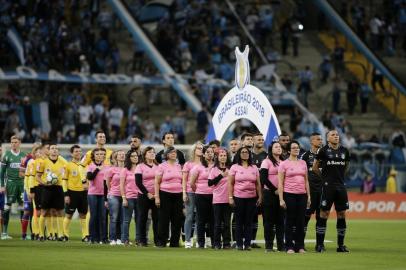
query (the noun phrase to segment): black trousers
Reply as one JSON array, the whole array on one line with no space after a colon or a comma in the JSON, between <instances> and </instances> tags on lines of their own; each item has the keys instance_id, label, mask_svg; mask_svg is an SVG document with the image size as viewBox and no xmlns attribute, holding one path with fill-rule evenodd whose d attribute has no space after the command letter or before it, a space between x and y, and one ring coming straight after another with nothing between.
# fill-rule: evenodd
<instances>
[{"instance_id":1,"label":"black trousers","mask_svg":"<svg viewBox=\"0 0 406 270\"><path fill-rule=\"evenodd\" d=\"M197 240L199 247L204 247L205 243L206 229L206 223L207 225L207 234L211 239L213 244L213 226L214 228L213 219L213 203L212 205L213 195L211 194L195 194L197 218Z\"/></svg>"},{"instance_id":2,"label":"black trousers","mask_svg":"<svg viewBox=\"0 0 406 270\"><path fill-rule=\"evenodd\" d=\"M268 249L272 249L274 240L276 234L277 246L278 250L284 250L284 218L285 214L284 209L280 207L279 200L279 196L275 194L275 192L270 190L264 189L263 192L263 224L264 228L265 248Z\"/></svg>"},{"instance_id":3,"label":"black trousers","mask_svg":"<svg viewBox=\"0 0 406 270\"><path fill-rule=\"evenodd\" d=\"M257 198L242 198L234 197L235 207L236 230L235 235L238 248L239 247L250 247L251 244L252 234L253 217L256 213L255 208L256 210L256 204Z\"/></svg>"},{"instance_id":4,"label":"black trousers","mask_svg":"<svg viewBox=\"0 0 406 270\"><path fill-rule=\"evenodd\" d=\"M157 245L158 243L158 209L155 204L155 200L150 200L147 196L143 194L139 194L137 202L137 232L139 232L139 242L143 244L147 244L147 227L148 213L151 209L151 214L153 226L154 244Z\"/></svg>"},{"instance_id":5,"label":"black trousers","mask_svg":"<svg viewBox=\"0 0 406 270\"><path fill-rule=\"evenodd\" d=\"M217 204L213 204L214 220L214 247L221 247L221 243L223 247L230 247L231 237L230 225L231 217L231 206L227 203L221 203Z\"/></svg>"},{"instance_id":6,"label":"black trousers","mask_svg":"<svg viewBox=\"0 0 406 270\"><path fill-rule=\"evenodd\" d=\"M294 194L284 192L284 200L287 206L286 211L286 227L285 231L286 239L286 249L293 249L297 251L304 248L304 234L305 214L307 203L307 194ZM292 230L295 226L295 232Z\"/></svg>"},{"instance_id":7,"label":"black trousers","mask_svg":"<svg viewBox=\"0 0 406 270\"><path fill-rule=\"evenodd\" d=\"M182 222L182 208L183 206L182 193L171 193L163 191L160 191L160 205L158 217L158 246L166 246L167 241L169 236L169 224L170 226L171 230L170 247L179 247L179 242L181 230Z\"/></svg>"}]
</instances>

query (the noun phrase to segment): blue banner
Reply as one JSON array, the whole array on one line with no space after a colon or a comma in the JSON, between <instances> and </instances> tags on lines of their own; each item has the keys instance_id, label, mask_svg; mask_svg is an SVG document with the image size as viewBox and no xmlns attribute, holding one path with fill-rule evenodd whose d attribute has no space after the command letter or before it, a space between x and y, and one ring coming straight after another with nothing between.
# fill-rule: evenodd
<instances>
[{"instance_id":1,"label":"blue banner","mask_svg":"<svg viewBox=\"0 0 406 270\"><path fill-rule=\"evenodd\" d=\"M54 70L50 70L47 72L39 72L27 66L18 66L15 71L4 71L0 67L0 80L8 81L25 80L33 80L48 81L59 82L74 83L119 84L146 85L168 86L171 78L166 79L158 76L147 77L137 74L132 75L120 74L90 74L86 75L81 73L72 73L64 74Z\"/></svg>"}]
</instances>

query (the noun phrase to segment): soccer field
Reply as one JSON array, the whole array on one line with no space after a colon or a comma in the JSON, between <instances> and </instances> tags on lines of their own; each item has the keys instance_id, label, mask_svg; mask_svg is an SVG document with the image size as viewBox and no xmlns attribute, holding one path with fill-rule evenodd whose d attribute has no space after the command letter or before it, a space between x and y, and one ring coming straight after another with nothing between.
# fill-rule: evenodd
<instances>
[{"instance_id":1,"label":"soccer field","mask_svg":"<svg viewBox=\"0 0 406 270\"><path fill-rule=\"evenodd\" d=\"M208 249L204 250L179 248L175 249L168 248L160 249L152 247L145 248L101 245L88 245L79 241L79 225L77 221L72 222L72 240L66 243L58 242L47 242L21 241L18 236L19 227L15 219L10 225L13 240L0 241L0 270L17 269L56 269L60 270L65 269L144 269L202 269L206 270L215 269L251 270L256 269L325 269L329 270L338 269L342 270L351 269L406 269L406 221L349 220L346 241L346 245L351 249L349 254L336 253L336 240L335 221L329 222L326 239L333 241L326 243L327 252L322 254L314 253L314 243L307 243L308 254L265 253L263 248L250 251L239 251L235 250L219 251ZM310 225L310 230L307 239L314 239L314 220ZM258 235L258 239L263 239L261 230Z\"/></svg>"}]
</instances>

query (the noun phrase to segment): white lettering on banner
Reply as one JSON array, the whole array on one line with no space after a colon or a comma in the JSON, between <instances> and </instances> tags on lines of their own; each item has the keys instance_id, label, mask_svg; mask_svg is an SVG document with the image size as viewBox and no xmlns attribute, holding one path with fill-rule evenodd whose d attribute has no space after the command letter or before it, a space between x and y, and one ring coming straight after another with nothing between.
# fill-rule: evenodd
<instances>
[{"instance_id":1,"label":"white lettering on banner","mask_svg":"<svg viewBox=\"0 0 406 270\"><path fill-rule=\"evenodd\" d=\"M38 76L37 72L31 68L29 67L24 66L20 66L16 68L16 72L20 75L18 76L28 79L36 79Z\"/></svg>"},{"instance_id":2,"label":"white lettering on banner","mask_svg":"<svg viewBox=\"0 0 406 270\"><path fill-rule=\"evenodd\" d=\"M5 74L1 68L0 69L0 80L13 80L18 78L18 76L16 75L9 75Z\"/></svg>"},{"instance_id":3,"label":"white lettering on banner","mask_svg":"<svg viewBox=\"0 0 406 270\"><path fill-rule=\"evenodd\" d=\"M350 201L349 204L349 211L352 212L363 212L365 208L365 206L364 202L360 201Z\"/></svg>"},{"instance_id":4,"label":"white lettering on banner","mask_svg":"<svg viewBox=\"0 0 406 270\"><path fill-rule=\"evenodd\" d=\"M66 79L66 77L62 75L62 74L55 70L51 69L50 71L49 69L48 75L50 80L65 81Z\"/></svg>"},{"instance_id":5,"label":"white lettering on banner","mask_svg":"<svg viewBox=\"0 0 406 270\"><path fill-rule=\"evenodd\" d=\"M394 212L395 210L395 206L396 206L395 202L391 201L369 201L368 204L367 212L371 212L376 211L381 213L384 212Z\"/></svg>"},{"instance_id":6,"label":"white lettering on banner","mask_svg":"<svg viewBox=\"0 0 406 270\"><path fill-rule=\"evenodd\" d=\"M406 201L403 201L399 206L397 209L397 212L405 212L406 214Z\"/></svg>"},{"instance_id":7,"label":"white lettering on banner","mask_svg":"<svg viewBox=\"0 0 406 270\"><path fill-rule=\"evenodd\" d=\"M91 75L93 79L97 81L98 82L107 82L111 81L110 75L104 74L100 74L96 73Z\"/></svg>"},{"instance_id":8,"label":"white lettering on banner","mask_svg":"<svg viewBox=\"0 0 406 270\"><path fill-rule=\"evenodd\" d=\"M128 76L124 74L114 74L110 75L110 77L114 82L121 83L129 83L131 82L131 78Z\"/></svg>"}]
</instances>

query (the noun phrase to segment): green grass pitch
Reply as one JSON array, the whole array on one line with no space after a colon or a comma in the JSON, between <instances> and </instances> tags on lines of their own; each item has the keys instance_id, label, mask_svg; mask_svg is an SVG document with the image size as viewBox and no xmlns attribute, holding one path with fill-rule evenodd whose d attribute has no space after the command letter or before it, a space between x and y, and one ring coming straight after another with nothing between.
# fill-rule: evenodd
<instances>
[{"instance_id":1,"label":"green grass pitch","mask_svg":"<svg viewBox=\"0 0 406 270\"><path fill-rule=\"evenodd\" d=\"M10 224L10 230L13 240L0 240L0 270L21 269L55 269L59 270L68 269L72 270L89 269L95 270L104 269L191 269L195 270L228 269L238 270L269 269L313 269L339 270L354 269L364 270L383 269L406 269L406 220L392 221L364 220L349 220L346 240L346 244L351 252L347 254L335 253L336 241L335 220L328 222L328 230L326 239L333 241L326 243L327 252L323 254L314 253L314 243L307 243L307 254L265 253L263 247L249 252L245 251L229 250L223 251L176 248L168 248L160 249L152 247L145 248L101 245L88 245L79 241L79 222L73 221L71 227L72 238L68 243L56 242L49 242L23 241L19 239L19 222L14 219ZM315 239L314 228L314 220L309 227L308 239ZM262 239L262 225L257 238ZM131 238L134 238L134 229L131 227Z\"/></svg>"}]
</instances>

